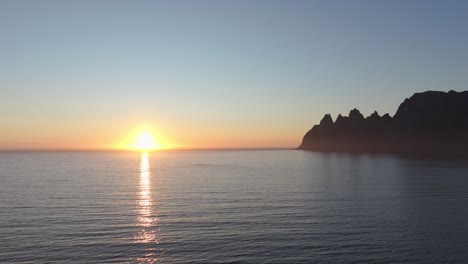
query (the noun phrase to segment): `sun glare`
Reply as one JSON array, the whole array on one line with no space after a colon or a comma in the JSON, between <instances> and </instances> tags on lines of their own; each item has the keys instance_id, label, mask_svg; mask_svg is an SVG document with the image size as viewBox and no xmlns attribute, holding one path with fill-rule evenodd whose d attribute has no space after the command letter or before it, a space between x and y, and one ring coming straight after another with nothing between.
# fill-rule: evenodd
<instances>
[{"instance_id":1,"label":"sun glare","mask_svg":"<svg viewBox=\"0 0 468 264\"><path fill-rule=\"evenodd\" d=\"M117 149L121 149L139 151L147 152L148 151L167 149L173 146L161 132L156 130L152 128L136 128L126 137L119 143L113 146L113 147Z\"/></svg>"},{"instance_id":2,"label":"sun glare","mask_svg":"<svg viewBox=\"0 0 468 264\"><path fill-rule=\"evenodd\" d=\"M133 146L134 149L143 150L151 150L158 149L161 147L159 143L155 141L152 134L148 132L142 132L138 134L135 144Z\"/></svg>"}]
</instances>

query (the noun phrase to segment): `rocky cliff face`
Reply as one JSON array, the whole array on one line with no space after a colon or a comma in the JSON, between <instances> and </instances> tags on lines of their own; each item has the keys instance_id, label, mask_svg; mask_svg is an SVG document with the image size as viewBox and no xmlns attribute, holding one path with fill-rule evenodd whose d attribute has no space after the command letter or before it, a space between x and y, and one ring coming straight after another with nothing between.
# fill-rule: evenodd
<instances>
[{"instance_id":1,"label":"rocky cliff face","mask_svg":"<svg viewBox=\"0 0 468 264\"><path fill-rule=\"evenodd\" d=\"M381 116L376 112L365 118L357 109L352 109L347 117L339 114L335 122L329 114L325 115L319 125L315 125L304 137L299 149L323 151L366 152L387 152L424 153L431 152L444 154L448 152L456 154L468 153L468 91L460 92L451 91L447 92L427 91L429 92L417 93L402 103L393 117L388 114Z\"/></svg>"}]
</instances>

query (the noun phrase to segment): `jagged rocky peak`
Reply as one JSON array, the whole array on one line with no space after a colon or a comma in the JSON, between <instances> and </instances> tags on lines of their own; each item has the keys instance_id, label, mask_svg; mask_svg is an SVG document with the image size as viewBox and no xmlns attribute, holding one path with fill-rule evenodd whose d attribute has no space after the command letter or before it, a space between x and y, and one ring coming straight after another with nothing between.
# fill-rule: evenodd
<instances>
[{"instance_id":1,"label":"jagged rocky peak","mask_svg":"<svg viewBox=\"0 0 468 264\"><path fill-rule=\"evenodd\" d=\"M325 126L329 125L333 125L334 123L332 118L330 114L326 114L322 119L320 122L320 125L325 125Z\"/></svg>"},{"instance_id":2,"label":"jagged rocky peak","mask_svg":"<svg viewBox=\"0 0 468 264\"><path fill-rule=\"evenodd\" d=\"M350 119L355 120L363 120L365 119L363 115L362 115L358 109L354 108L354 109L350 111L349 116Z\"/></svg>"},{"instance_id":3,"label":"jagged rocky peak","mask_svg":"<svg viewBox=\"0 0 468 264\"><path fill-rule=\"evenodd\" d=\"M375 120L380 120L381 118L381 117L378 113L377 111L374 111L371 115L366 118L366 120L372 120L370 121Z\"/></svg>"},{"instance_id":4,"label":"jagged rocky peak","mask_svg":"<svg viewBox=\"0 0 468 264\"><path fill-rule=\"evenodd\" d=\"M392 117L388 114L390 113L387 113L383 115L382 118L382 119L389 120L387 119L392 119Z\"/></svg>"}]
</instances>

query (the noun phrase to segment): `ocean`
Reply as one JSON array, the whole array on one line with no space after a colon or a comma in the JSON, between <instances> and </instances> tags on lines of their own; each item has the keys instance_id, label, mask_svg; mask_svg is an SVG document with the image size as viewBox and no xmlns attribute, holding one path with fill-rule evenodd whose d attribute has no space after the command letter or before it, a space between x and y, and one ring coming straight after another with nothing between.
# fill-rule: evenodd
<instances>
[{"instance_id":1,"label":"ocean","mask_svg":"<svg viewBox=\"0 0 468 264\"><path fill-rule=\"evenodd\" d=\"M329 154L294 150L215 150L211 151L157 151L149 153L129 152L0 152L0 263L380 263L468 263L468 159L446 159L384 155Z\"/></svg>"}]
</instances>

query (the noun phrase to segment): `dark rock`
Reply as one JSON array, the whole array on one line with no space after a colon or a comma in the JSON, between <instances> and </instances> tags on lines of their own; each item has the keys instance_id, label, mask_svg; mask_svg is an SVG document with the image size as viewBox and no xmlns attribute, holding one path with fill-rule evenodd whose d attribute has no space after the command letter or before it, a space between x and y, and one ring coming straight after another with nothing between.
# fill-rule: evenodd
<instances>
[{"instance_id":1,"label":"dark rock","mask_svg":"<svg viewBox=\"0 0 468 264\"><path fill-rule=\"evenodd\" d=\"M330 126L334 124L333 120L330 114L326 114L322 119L320 122L320 125L323 126Z\"/></svg>"},{"instance_id":2,"label":"dark rock","mask_svg":"<svg viewBox=\"0 0 468 264\"><path fill-rule=\"evenodd\" d=\"M367 118L365 119L374 120L379 120L381 118L377 111L375 111Z\"/></svg>"},{"instance_id":3,"label":"dark rock","mask_svg":"<svg viewBox=\"0 0 468 264\"><path fill-rule=\"evenodd\" d=\"M358 109L351 110L348 118L339 114L335 123L329 113L325 115L320 124L315 126L305 135L302 143L298 149L329 151L388 152L437 152L443 154L448 152L468 154L468 91L460 92L451 91L447 92L429 91L422 93L417 93L402 103L393 118L387 113L382 116L375 112L365 119Z\"/></svg>"},{"instance_id":4,"label":"dark rock","mask_svg":"<svg viewBox=\"0 0 468 264\"><path fill-rule=\"evenodd\" d=\"M354 109L350 111L349 116L350 120L356 121L360 121L364 120L364 116L362 115L358 109L354 108Z\"/></svg>"}]
</instances>

